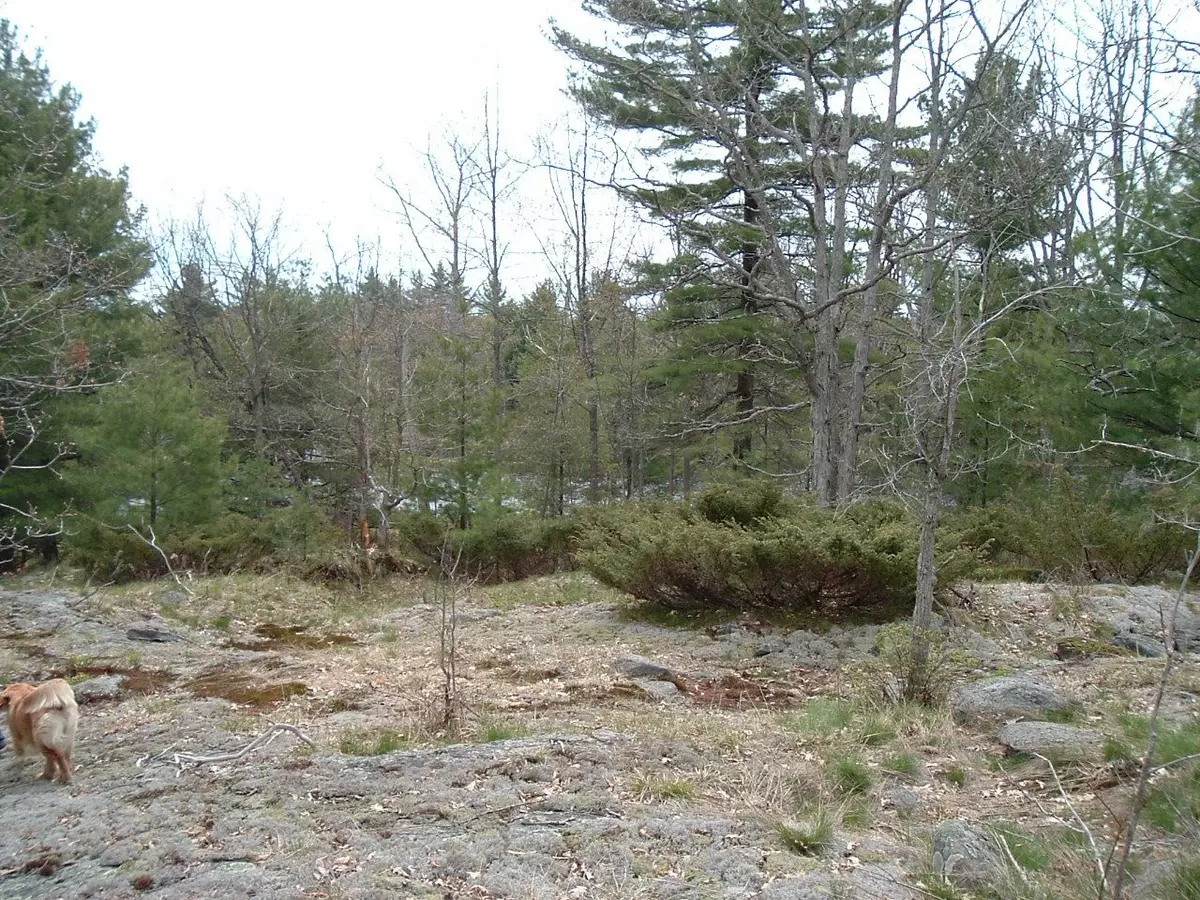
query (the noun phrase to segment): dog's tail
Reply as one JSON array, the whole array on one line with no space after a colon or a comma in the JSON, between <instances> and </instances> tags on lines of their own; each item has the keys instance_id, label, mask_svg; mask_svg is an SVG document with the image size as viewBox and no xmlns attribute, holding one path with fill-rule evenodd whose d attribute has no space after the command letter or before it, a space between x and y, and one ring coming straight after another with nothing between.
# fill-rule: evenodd
<instances>
[{"instance_id":1,"label":"dog's tail","mask_svg":"<svg viewBox=\"0 0 1200 900\"><path fill-rule=\"evenodd\" d=\"M25 707L26 712L32 713L44 710L57 709L69 710L77 707L74 694L70 684L62 679L53 679L38 686L31 696Z\"/></svg>"}]
</instances>

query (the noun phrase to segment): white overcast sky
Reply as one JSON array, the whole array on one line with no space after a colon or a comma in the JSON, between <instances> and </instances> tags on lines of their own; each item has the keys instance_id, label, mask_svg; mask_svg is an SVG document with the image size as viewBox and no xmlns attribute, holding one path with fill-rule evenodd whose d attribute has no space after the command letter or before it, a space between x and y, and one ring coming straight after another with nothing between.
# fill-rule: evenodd
<instances>
[{"instance_id":1,"label":"white overcast sky","mask_svg":"<svg viewBox=\"0 0 1200 900\"><path fill-rule=\"evenodd\" d=\"M481 120L485 94L498 104L503 143L513 155L528 155L533 135L570 115L565 96L566 62L545 36L550 17L573 28L585 23L577 0L374 0L344 0L320 5L272 0L209 0L203 3L131 0L0 0L0 15L17 25L28 51L40 48L56 83L70 82L82 95L82 115L96 119L95 147L110 170L127 165L135 201L146 206L152 222L193 219L203 201L206 219L216 220L227 196L257 198L265 212L281 211L294 243L312 255L325 255L323 234L327 228L339 248L350 248L358 238L382 241L386 270L395 270L404 242L393 198L377 179L381 171L399 183L422 184L418 153L451 128L469 132ZM516 268L536 251L526 237L510 258ZM409 251L402 262L417 263Z\"/></svg>"}]
</instances>

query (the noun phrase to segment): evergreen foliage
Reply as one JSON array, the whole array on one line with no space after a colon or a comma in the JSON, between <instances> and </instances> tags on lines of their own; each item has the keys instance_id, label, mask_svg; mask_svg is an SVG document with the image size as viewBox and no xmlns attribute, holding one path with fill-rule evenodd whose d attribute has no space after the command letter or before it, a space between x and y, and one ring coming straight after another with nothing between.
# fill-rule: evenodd
<instances>
[{"instance_id":1,"label":"evergreen foliage","mask_svg":"<svg viewBox=\"0 0 1200 900\"><path fill-rule=\"evenodd\" d=\"M988 559L1002 573L1022 573L1044 579L1086 580L1132 584L1154 583L1171 573L1182 571L1188 552L1194 548L1195 538L1183 525L1157 520L1138 491L1089 489L1085 480L1061 473L1041 490L1003 502L961 511L952 516L953 526L970 536L971 543L987 548ZM1162 495L1155 498L1163 510L1175 505Z\"/></svg>"},{"instance_id":2,"label":"evergreen foliage","mask_svg":"<svg viewBox=\"0 0 1200 900\"><path fill-rule=\"evenodd\" d=\"M476 517L469 529L455 529L451 520L427 513L403 516L397 530L430 569L441 565L454 566L458 574L487 583L514 580L574 568L574 545L582 522L577 518L544 518L532 515L496 510Z\"/></svg>"},{"instance_id":3,"label":"evergreen foliage","mask_svg":"<svg viewBox=\"0 0 1200 900\"><path fill-rule=\"evenodd\" d=\"M42 59L24 54L15 26L0 19L0 373L0 545L17 549L26 541L53 540L62 530L56 517L66 503L49 471L71 454L53 418L64 397L86 393L112 373L103 340L115 332L104 333L95 320L120 312L128 291L147 270L148 246L139 238L140 214L131 207L124 172L112 176L97 165L92 150L93 123L78 121L79 96L70 86L56 88Z\"/></svg>"},{"instance_id":4,"label":"evergreen foliage","mask_svg":"<svg viewBox=\"0 0 1200 900\"><path fill-rule=\"evenodd\" d=\"M878 502L849 507L844 513L801 506L784 515L756 518L749 527L733 521L714 522L690 508L666 505L627 506L607 512L581 534L579 558L584 567L600 581L653 604L686 613L722 609L782 616L812 616L823 618L869 617L887 620L911 605L915 583L917 544L916 522L902 507ZM941 564L948 578L960 577L972 569L976 553L969 546L946 545Z\"/></svg>"}]
</instances>

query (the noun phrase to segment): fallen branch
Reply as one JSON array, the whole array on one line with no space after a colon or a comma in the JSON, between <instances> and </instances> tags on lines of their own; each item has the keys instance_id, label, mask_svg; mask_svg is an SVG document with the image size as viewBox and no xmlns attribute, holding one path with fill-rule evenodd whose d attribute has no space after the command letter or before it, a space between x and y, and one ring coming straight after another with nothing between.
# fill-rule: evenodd
<instances>
[{"instance_id":1,"label":"fallen branch","mask_svg":"<svg viewBox=\"0 0 1200 900\"><path fill-rule=\"evenodd\" d=\"M484 810L479 813L456 824L464 825L492 815L497 815L537 804L545 801L555 794L542 794L531 797L503 806Z\"/></svg>"},{"instance_id":2,"label":"fallen branch","mask_svg":"<svg viewBox=\"0 0 1200 900\"><path fill-rule=\"evenodd\" d=\"M239 751L227 753L210 755L201 755L189 753L175 753L172 759L181 772L187 764L205 764L234 761L242 758L255 750L268 745L282 732L286 731L292 733L311 748L316 749L315 743L297 728L291 725L278 723L272 725L270 729L259 736Z\"/></svg>"},{"instance_id":3,"label":"fallen branch","mask_svg":"<svg viewBox=\"0 0 1200 900\"><path fill-rule=\"evenodd\" d=\"M1012 852L1004 835L996 830L992 835L1003 850L1014 870L1024 884L1028 884L1028 877L1016 859Z\"/></svg>"},{"instance_id":4,"label":"fallen branch","mask_svg":"<svg viewBox=\"0 0 1200 900\"><path fill-rule=\"evenodd\" d=\"M1005 780L1028 800L1034 803L1043 815L1075 833L1084 837L1091 851L1099 879L1099 896L1104 897L1107 885L1108 862L1103 859L1092 832L1082 818L1072 802L1053 763L1042 754L1032 754L1047 764L1055 781L1056 787L1077 825L1073 824L1045 806L1037 795L1027 789L1002 767L1000 771Z\"/></svg>"},{"instance_id":5,"label":"fallen branch","mask_svg":"<svg viewBox=\"0 0 1200 900\"><path fill-rule=\"evenodd\" d=\"M1156 774L1172 767L1193 760L1200 759L1200 753L1185 755L1162 764L1155 766L1152 771Z\"/></svg>"}]
</instances>

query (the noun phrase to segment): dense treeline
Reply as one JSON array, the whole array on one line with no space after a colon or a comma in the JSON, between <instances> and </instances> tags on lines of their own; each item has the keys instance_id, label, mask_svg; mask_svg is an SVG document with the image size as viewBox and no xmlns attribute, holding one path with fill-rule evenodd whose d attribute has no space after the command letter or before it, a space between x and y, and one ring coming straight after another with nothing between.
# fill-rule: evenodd
<instances>
[{"instance_id":1,"label":"dense treeline","mask_svg":"<svg viewBox=\"0 0 1200 900\"><path fill-rule=\"evenodd\" d=\"M0 498L7 565L58 551L101 578L293 564L315 575L362 577L464 553L482 578L519 577L580 559L634 593L688 608L736 595L745 607L775 596L806 597L827 583L883 601L931 594L937 565L967 546L976 562L1135 581L1179 566L1190 519L1200 382L1200 139L1197 101L1165 104L1195 58L1146 7L1098 8L1070 37L1074 58L1038 42L1047 30L1030 6L995 21L963 2L937 7L860 0L811 6L740 0L588 2L613 39L600 45L556 29L553 39L573 61L580 120L565 154L518 170L495 144L499 128L453 139L428 164L438 204L422 208L410 186L391 184L426 269L382 272L367 248L327 272L283 252L277 223L246 202L233 208L238 232L216 236L201 221L148 237L123 174L98 168L73 89L58 87L9 24L0 28ZM504 207L513 178L545 177L562 222L546 246L545 281L520 297L506 284ZM650 258L620 258L588 219L603 192L640 213L668 249ZM614 133L644 166L602 159L598 133ZM748 499L765 496L785 511L756 513ZM736 516L712 513L731 496L746 502Z\"/></svg>"}]
</instances>

